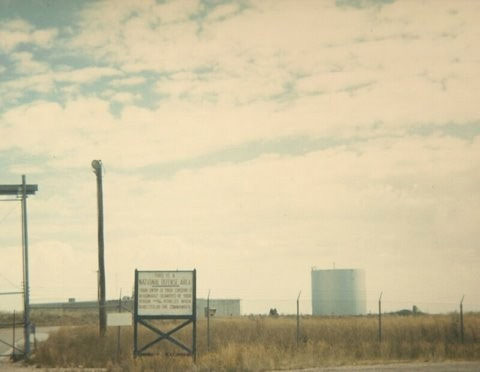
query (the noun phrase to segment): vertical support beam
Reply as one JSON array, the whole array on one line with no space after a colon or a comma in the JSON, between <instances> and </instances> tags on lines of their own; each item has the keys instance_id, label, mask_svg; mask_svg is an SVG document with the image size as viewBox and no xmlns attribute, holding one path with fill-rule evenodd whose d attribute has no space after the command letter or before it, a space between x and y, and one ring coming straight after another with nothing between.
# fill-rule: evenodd
<instances>
[{"instance_id":1,"label":"vertical support beam","mask_svg":"<svg viewBox=\"0 0 480 372\"><path fill-rule=\"evenodd\" d=\"M92 160L92 166L96 175L97 187L97 198L98 220L98 253L99 275L99 281L98 285L99 295L99 334L103 337L106 332L106 294L105 273L104 250L104 235L103 212L103 196L102 173L102 164L100 160Z\"/></svg>"},{"instance_id":2,"label":"vertical support beam","mask_svg":"<svg viewBox=\"0 0 480 372\"><path fill-rule=\"evenodd\" d=\"M21 200L22 220L22 236L23 270L24 298L24 354L26 359L28 359L30 354L30 316L29 293L29 272L28 249L28 237L27 214L27 199L26 176L22 174L22 196Z\"/></svg>"},{"instance_id":3,"label":"vertical support beam","mask_svg":"<svg viewBox=\"0 0 480 372\"><path fill-rule=\"evenodd\" d=\"M121 360L120 359L120 353L121 349L120 342L121 328L122 327L118 326L117 333L117 361ZM120 291L118 307L118 312L121 313L122 311L122 298L121 291Z\"/></svg>"},{"instance_id":4,"label":"vertical support beam","mask_svg":"<svg viewBox=\"0 0 480 372\"><path fill-rule=\"evenodd\" d=\"M12 338L12 357L13 357L15 353L15 349L16 327L16 314L14 309L13 314L13 321Z\"/></svg>"},{"instance_id":5,"label":"vertical support beam","mask_svg":"<svg viewBox=\"0 0 480 372\"><path fill-rule=\"evenodd\" d=\"M134 321L133 338L134 336L133 344L134 348L133 352L134 358L136 358L138 354L138 271L139 270L135 269L134 291Z\"/></svg>"},{"instance_id":6,"label":"vertical support beam","mask_svg":"<svg viewBox=\"0 0 480 372\"><path fill-rule=\"evenodd\" d=\"M300 320L299 303L299 299L301 294L301 290L298 295L296 303L297 307L296 324L296 337L297 347L299 346L300 334Z\"/></svg>"},{"instance_id":7,"label":"vertical support beam","mask_svg":"<svg viewBox=\"0 0 480 372\"><path fill-rule=\"evenodd\" d=\"M463 304L464 296L463 296L460 303L460 330L461 342L463 345L464 341L464 327L463 310Z\"/></svg>"},{"instance_id":8,"label":"vertical support beam","mask_svg":"<svg viewBox=\"0 0 480 372\"><path fill-rule=\"evenodd\" d=\"M196 327L197 313L196 304L197 300L196 291L196 269L194 269L193 272L193 300L192 309L193 315L192 313L193 318L192 337L192 350L194 363L196 363L197 350L196 349L196 341L197 331Z\"/></svg>"},{"instance_id":9,"label":"vertical support beam","mask_svg":"<svg viewBox=\"0 0 480 372\"><path fill-rule=\"evenodd\" d=\"M207 315L207 352L211 351L210 350L210 301L209 303L210 295L210 289L207 296L207 312L206 317Z\"/></svg>"},{"instance_id":10,"label":"vertical support beam","mask_svg":"<svg viewBox=\"0 0 480 372\"><path fill-rule=\"evenodd\" d=\"M383 292L380 293L378 304L378 323L379 321L378 328L378 338L380 344L382 341L382 314L381 301Z\"/></svg>"}]
</instances>

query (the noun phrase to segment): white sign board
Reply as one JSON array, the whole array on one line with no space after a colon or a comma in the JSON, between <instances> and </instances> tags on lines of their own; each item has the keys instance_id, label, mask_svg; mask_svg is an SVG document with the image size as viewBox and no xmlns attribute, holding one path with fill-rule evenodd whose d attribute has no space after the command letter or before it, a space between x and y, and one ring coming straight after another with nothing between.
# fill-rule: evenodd
<instances>
[{"instance_id":1,"label":"white sign board","mask_svg":"<svg viewBox=\"0 0 480 372\"><path fill-rule=\"evenodd\" d=\"M107 326L128 326L132 325L132 314L127 312L123 313L107 313Z\"/></svg>"},{"instance_id":2,"label":"white sign board","mask_svg":"<svg viewBox=\"0 0 480 372\"><path fill-rule=\"evenodd\" d=\"M191 316L193 313L193 271L138 271L138 304L137 313L139 316L158 315L187 315Z\"/></svg>"}]
</instances>

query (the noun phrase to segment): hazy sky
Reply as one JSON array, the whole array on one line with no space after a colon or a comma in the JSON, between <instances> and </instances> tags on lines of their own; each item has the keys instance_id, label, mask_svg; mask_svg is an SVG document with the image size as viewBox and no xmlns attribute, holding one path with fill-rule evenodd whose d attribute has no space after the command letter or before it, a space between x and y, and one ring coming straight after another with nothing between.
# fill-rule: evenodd
<instances>
[{"instance_id":1,"label":"hazy sky","mask_svg":"<svg viewBox=\"0 0 480 372\"><path fill-rule=\"evenodd\" d=\"M302 290L303 312L309 312L311 266L366 269L368 309L374 311L381 290L386 309L410 308L414 304L428 311L454 310L465 293L465 309L480 309L479 287L480 159L480 1L281 0L77 1L44 0L30 1L0 0L0 184L20 183L22 173L40 189L29 201L30 257L32 302L96 298L97 243L96 230L96 185L90 162L100 158L104 164L107 294L110 299L132 292L134 269L198 269L198 296L230 297L243 299L243 311L293 311L298 290ZM21 287L20 203L0 202L0 292ZM14 298L0 297L0 307L6 308Z\"/></svg>"}]
</instances>

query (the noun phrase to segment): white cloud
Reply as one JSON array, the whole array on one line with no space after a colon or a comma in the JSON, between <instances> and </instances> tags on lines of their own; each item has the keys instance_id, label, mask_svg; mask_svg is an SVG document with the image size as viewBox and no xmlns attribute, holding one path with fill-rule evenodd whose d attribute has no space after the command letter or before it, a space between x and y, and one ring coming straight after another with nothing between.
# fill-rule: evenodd
<instances>
[{"instance_id":1,"label":"white cloud","mask_svg":"<svg viewBox=\"0 0 480 372\"><path fill-rule=\"evenodd\" d=\"M116 169L120 163L116 158L133 154L128 145L146 156L150 150L142 152L135 136L130 142L116 142L118 150L109 147L107 153L86 153L64 137L74 153L83 153L82 165L76 173L70 169L64 177L44 173L39 192L29 203L32 256L32 294L40 300L73 297L94 298L96 261L95 244L95 181L89 165L91 159L101 157L105 165L104 190L108 287L109 296L116 297L120 287L125 294L131 290L133 268L158 269L158 259L165 268L197 268L202 275L199 292L211 287L217 296L231 296L282 299L301 288L308 292L308 276L311 265L328 266L335 261L338 267L362 267L367 270L368 292L380 291L375 281L382 281L382 290L397 301L438 302L438 298L456 299L458 287L465 293L476 293L471 277L476 277L478 262L473 245L480 202L475 191L479 182L480 140L466 141L440 136L428 138L411 136L401 138L381 139L328 149L294 157L270 155L239 164L220 164L207 168L183 171L168 179L160 179L137 168L117 173ZM448 267L460 267L464 274L453 283L443 280L443 274ZM68 107L67 111L85 115L85 101ZM61 118L62 112L53 106L44 110L53 114L54 119ZM93 127L88 130L104 142L101 129L93 133ZM428 272L417 266L428 258ZM84 117L75 122L98 125ZM41 117L41 111L18 113ZM142 119L140 110L131 117ZM398 276L402 276L403 286L398 286ZM282 275L287 269L291 276ZM143 132L142 125L135 130Z\"/></svg>"},{"instance_id":2,"label":"white cloud","mask_svg":"<svg viewBox=\"0 0 480 372\"><path fill-rule=\"evenodd\" d=\"M82 85L94 82L105 77L112 77L122 75L122 72L114 68L100 67L89 67L69 70L53 71L49 68L48 64L35 61L30 53L26 52L12 54L12 56L18 60L17 67L17 71L25 75L18 78L9 80L0 85L0 92L5 101L16 101L21 99L27 92L34 92L42 94L51 93L57 88L56 94L61 94L62 99L69 99L73 100L77 99L80 89ZM57 83L64 83L61 88L54 85Z\"/></svg>"},{"instance_id":3,"label":"white cloud","mask_svg":"<svg viewBox=\"0 0 480 372\"><path fill-rule=\"evenodd\" d=\"M17 52L11 54L11 58L16 62L16 72L22 74L27 74L32 75L45 72L50 68L46 63L42 63L35 60L32 53L26 52Z\"/></svg>"},{"instance_id":4,"label":"white cloud","mask_svg":"<svg viewBox=\"0 0 480 372\"><path fill-rule=\"evenodd\" d=\"M229 3L231 4L222 4L215 7L214 10L209 13L206 19L207 23L209 21L214 21L223 20L228 17L234 15L238 12L239 8L239 4L233 3Z\"/></svg>"},{"instance_id":5,"label":"white cloud","mask_svg":"<svg viewBox=\"0 0 480 372\"><path fill-rule=\"evenodd\" d=\"M52 171L33 175L42 181L41 191L32 202L32 239L39 252L58 249L67 268L78 261L95 271L95 189L89 161L102 158L107 170L104 180L107 229L108 263L119 279L108 290L130 289L133 266L151 268L156 257L170 267L197 267L202 274L201 288L215 288L216 295L283 296L308 287L308 269L313 265L361 266L367 269L369 291L377 293L379 280L389 295L409 301L413 285L431 302L440 297L456 298L458 289L473 294L478 261L474 246L480 207L477 195L480 153L478 136L472 135L469 141L429 134L422 137L412 135L417 126L452 125L478 122L479 50L473 47L480 36L477 18L479 4L472 2L458 2L456 16L449 11L453 5L404 2L368 9L338 8L327 2L263 1L230 18L235 5L225 5L209 16L222 22L190 18L201 10L200 3L179 1L165 3L129 1L119 6L110 2L93 2L83 14L80 31L68 45L72 51L93 57L94 65L69 71L43 71L28 52L13 54L14 47L27 42L44 44L57 41L22 21L0 26L0 32L10 36L0 46L27 65L31 62L37 73L2 83L0 93L5 101L23 98L24 92L50 93L59 88L59 103L42 100L3 108L0 131L0 150L39 156ZM195 162L200 157L258 142L301 137L324 140L328 149L292 156L264 155L247 161L179 171L175 167L184 160ZM164 75L154 85L157 93L165 93L168 98L148 103L157 108L151 110L131 104L143 98L127 91L147 82ZM86 294L94 285L92 273L79 267L71 277L89 284L78 293ZM83 85L104 78L113 79L103 91L93 87L86 98L82 93ZM67 270L42 272L43 281L60 280ZM444 279L444 271L462 268L463 274L450 283ZM171 178L159 177L150 165L173 169ZM112 101L125 104L115 117L109 109ZM28 169L16 164L8 169L13 174ZM287 269L298 281L282 275ZM67 286L56 291L64 296ZM428 271L420 265L428 260ZM406 284L398 287L399 276Z\"/></svg>"},{"instance_id":6,"label":"white cloud","mask_svg":"<svg viewBox=\"0 0 480 372\"><path fill-rule=\"evenodd\" d=\"M45 172L45 170L42 166L28 165L14 165L9 167L9 172L15 174L23 174L21 175L28 174L37 174Z\"/></svg>"},{"instance_id":7,"label":"white cloud","mask_svg":"<svg viewBox=\"0 0 480 372\"><path fill-rule=\"evenodd\" d=\"M44 48L49 48L59 32L55 29L47 29L35 30L31 24L21 19L17 19L6 22L0 24L0 50L4 50L5 52L9 52L16 48L18 45L25 44L32 44Z\"/></svg>"},{"instance_id":8,"label":"white cloud","mask_svg":"<svg viewBox=\"0 0 480 372\"><path fill-rule=\"evenodd\" d=\"M134 94L127 92L118 92L109 97L110 101L115 101L124 104L129 104L140 98L140 94Z\"/></svg>"},{"instance_id":9,"label":"white cloud","mask_svg":"<svg viewBox=\"0 0 480 372\"><path fill-rule=\"evenodd\" d=\"M132 76L132 77L117 79L112 80L110 83L111 87L115 87L134 86L143 84L147 81L144 77L140 76Z\"/></svg>"},{"instance_id":10,"label":"white cloud","mask_svg":"<svg viewBox=\"0 0 480 372\"><path fill-rule=\"evenodd\" d=\"M5 22L5 21L1 23L1 27L6 30L11 31L29 32L33 30L33 26L28 22L22 19L18 18L16 18Z\"/></svg>"},{"instance_id":11,"label":"white cloud","mask_svg":"<svg viewBox=\"0 0 480 372\"><path fill-rule=\"evenodd\" d=\"M59 32L55 29L48 29L44 30L37 30L32 33L31 36L32 43L38 46L43 47L49 47L53 45L53 40L57 37L58 33Z\"/></svg>"},{"instance_id":12,"label":"white cloud","mask_svg":"<svg viewBox=\"0 0 480 372\"><path fill-rule=\"evenodd\" d=\"M171 28L178 29L175 22L186 20L189 14L195 11L194 5L199 2L185 1L174 1L163 4L156 4L152 1L137 2L133 1L123 1L121 6L111 7L112 3L106 2L96 3L86 8L82 14L81 33L73 42L74 47L94 48L104 56L118 58L120 54L127 54L137 61L142 62L137 58L139 53L144 57L152 54L163 53L167 50L161 47L168 38L163 34L160 38L155 35L158 25L166 23L166 31ZM104 17L98 17L99 12L103 13ZM185 33L177 33L178 37ZM152 61L159 61L154 57Z\"/></svg>"},{"instance_id":13,"label":"white cloud","mask_svg":"<svg viewBox=\"0 0 480 372\"><path fill-rule=\"evenodd\" d=\"M13 49L17 45L23 43L29 42L29 38L28 34L21 32L9 31L1 30L0 28L0 48L7 52Z\"/></svg>"},{"instance_id":14,"label":"white cloud","mask_svg":"<svg viewBox=\"0 0 480 372\"><path fill-rule=\"evenodd\" d=\"M188 100L178 98L153 110L134 106L129 103L142 98L136 94L111 90L104 91L105 100L80 98L65 102L64 106L49 102L39 102L10 110L4 113L3 122L10 128L2 128L5 138L23 133L25 140L20 146L25 150L45 155L54 153L57 157L51 160L58 165L71 166L84 164L85 160L99 155L117 167L132 167L188 159L254 141L295 136L305 136L327 138L365 138L381 136L404 135L417 125L433 125L451 122L460 124L478 120L473 99L465 92L457 91L458 99L448 93L454 89L453 83L446 93L420 78L413 83L419 88L416 92L403 91L392 81L378 82L352 93L342 91L302 98L280 109L273 103L259 102L241 107L237 107L227 104L207 101L195 108L195 94L201 96L209 92L202 90L200 81L197 90L190 90L192 99ZM118 117L112 117L109 104L112 100L126 104ZM13 142L1 144L3 149L11 148ZM341 84L330 89L344 88L346 84ZM425 110L426 105L439 110ZM185 79L185 90L190 84ZM46 132L56 134L46 137ZM331 80L325 79L325 87Z\"/></svg>"},{"instance_id":15,"label":"white cloud","mask_svg":"<svg viewBox=\"0 0 480 372\"><path fill-rule=\"evenodd\" d=\"M157 4L150 9L152 15L159 18L161 22L165 24L179 22L185 22L189 20L190 16L196 12L200 7L202 3L198 0L186 0L184 1L168 1L164 3Z\"/></svg>"},{"instance_id":16,"label":"white cloud","mask_svg":"<svg viewBox=\"0 0 480 372\"><path fill-rule=\"evenodd\" d=\"M62 71L52 74L53 79L57 81L64 82L80 84L81 83L87 83L92 82L100 78L121 75L120 71L116 69L107 67L84 67L86 68L74 69L67 71Z\"/></svg>"},{"instance_id":17,"label":"white cloud","mask_svg":"<svg viewBox=\"0 0 480 372\"><path fill-rule=\"evenodd\" d=\"M306 3L300 6L295 2L261 2L239 14L220 22L205 21L199 34L196 21L164 24L158 21L157 6L152 3L132 4L110 14L116 21L95 16L96 6L108 7L108 3L95 4L88 10L82 34L74 41L75 46L113 63L118 63L127 71L153 70L159 72L177 72L157 82L158 91L173 100L186 100L196 105L210 102L230 106L278 99L281 103L292 102L308 120L297 120L298 131L312 131L311 117L322 117L322 134L325 124L328 128L358 126L352 121L351 112L363 126L378 121L389 127L435 122L478 120L475 105L469 97L474 97L480 83L477 78L478 62L474 51L466 52L479 31L473 18L467 14L475 13L478 6L470 2L461 2L457 6L465 17L453 16L449 13L450 7L436 7L433 13L427 3L397 3L384 7L361 10L346 8L340 9L329 3ZM291 86L290 96L282 96L287 86ZM193 9L185 6L182 11L186 14ZM197 72L203 68L213 70L206 73ZM271 107L258 105L260 111ZM425 111L425 105L437 108ZM178 6L184 2L174 2Z\"/></svg>"},{"instance_id":18,"label":"white cloud","mask_svg":"<svg viewBox=\"0 0 480 372\"><path fill-rule=\"evenodd\" d=\"M475 193L476 188L480 149L478 140L471 142L438 137L426 140L420 137L407 137L395 140L375 140L349 148L336 148L294 157L266 156L241 164L223 164L208 168L181 172L169 179L148 178L134 169L127 173L116 173L113 162L104 162L107 169L104 179L107 261L109 277L109 293L116 293L119 287L129 292L134 268L154 269L160 259L164 268L197 268L203 277L199 289L213 288L217 296L258 296L262 298L284 298L285 294L308 288L308 271L311 265L329 266L334 261L338 267L366 267L368 277L381 278L384 291L398 300L412 300L411 286L418 288L423 270L415 271L420 258L429 260L429 277L440 279L425 282L429 293L423 292L423 302L434 302L436 298L454 298L459 285L468 293L474 293L475 287L468 278L475 275L478 260L472 252L480 201ZM53 192L47 183L31 203L31 216L53 209L65 219L76 216L89 242L75 243L67 240L79 226L67 225L69 234L62 244L73 245L61 249L65 267L81 261L72 274L77 282L87 283L96 265L94 249L78 249L84 245L95 244L95 184L86 158L81 177L63 180L57 187L71 189L71 194L48 200ZM459 283L447 283L440 278L448 265L459 265L463 262L462 272L470 273ZM41 215L31 223L33 231L42 241L52 230L51 223ZM61 270L44 271L45 279L67 273ZM368 290L374 292L378 289L374 281L369 281ZM406 286L398 286L397 275L401 274ZM77 290L76 285L65 285L63 293L69 288ZM286 277L281 273L288 269L292 276ZM274 288L268 285L272 280L277 284ZM217 280L218 276L224 278L220 285Z\"/></svg>"},{"instance_id":19,"label":"white cloud","mask_svg":"<svg viewBox=\"0 0 480 372\"><path fill-rule=\"evenodd\" d=\"M96 272L98 264L92 250L79 249L64 241L46 240L48 241L38 241L31 245L29 250L30 254L31 302L46 302L65 301L70 297L76 297L81 300L93 300L96 296L97 272Z\"/></svg>"},{"instance_id":20,"label":"white cloud","mask_svg":"<svg viewBox=\"0 0 480 372\"><path fill-rule=\"evenodd\" d=\"M21 106L9 111L3 115L3 125L0 129L3 138L22 138L20 147L37 155L44 155L67 156L77 148L82 148L87 144L96 142L96 135L104 133L112 128L112 119L108 111L108 103L95 99L85 99L69 102L63 109L59 104L50 102L38 102L31 105ZM4 150L19 145L12 141L0 144Z\"/></svg>"}]
</instances>

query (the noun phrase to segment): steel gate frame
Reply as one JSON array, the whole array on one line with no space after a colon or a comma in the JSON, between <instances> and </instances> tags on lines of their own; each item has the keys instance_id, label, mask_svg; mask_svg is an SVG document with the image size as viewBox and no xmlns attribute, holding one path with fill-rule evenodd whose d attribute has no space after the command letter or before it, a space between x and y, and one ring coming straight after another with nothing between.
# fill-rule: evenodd
<instances>
[{"instance_id":1,"label":"steel gate frame","mask_svg":"<svg viewBox=\"0 0 480 372\"><path fill-rule=\"evenodd\" d=\"M2 328L6 329L11 328L12 330L12 344L6 341L0 339L0 343L8 346L11 348L11 352L7 352L6 354L0 354L0 358L4 358L8 357L10 358L14 358L15 354L16 350L17 351L19 355L23 355L25 353L24 349L20 349L20 348L16 346L16 326L22 326L25 324L22 322L17 322L16 319L16 315L14 310L13 315L12 323L0 323L0 328ZM4 294L6 293L1 293Z\"/></svg>"}]
</instances>

